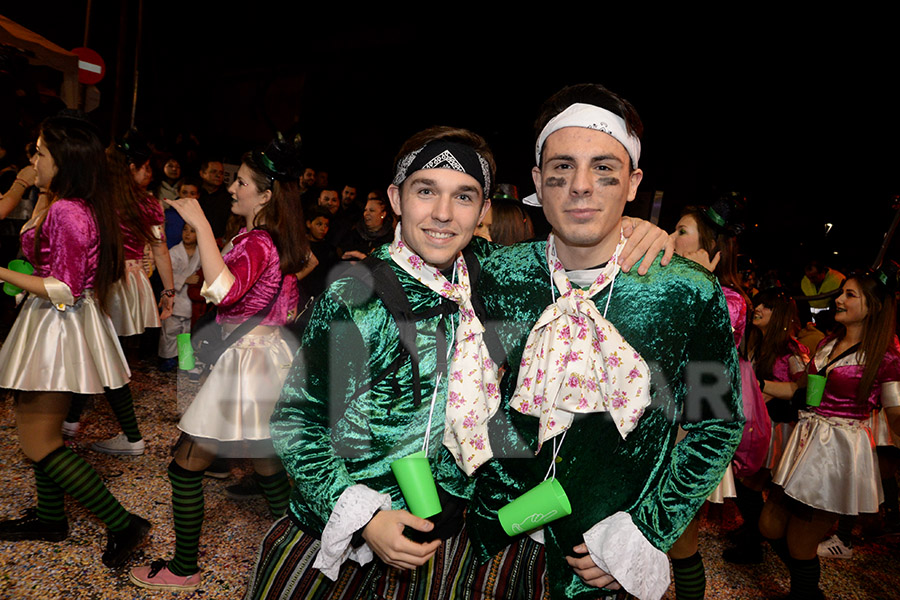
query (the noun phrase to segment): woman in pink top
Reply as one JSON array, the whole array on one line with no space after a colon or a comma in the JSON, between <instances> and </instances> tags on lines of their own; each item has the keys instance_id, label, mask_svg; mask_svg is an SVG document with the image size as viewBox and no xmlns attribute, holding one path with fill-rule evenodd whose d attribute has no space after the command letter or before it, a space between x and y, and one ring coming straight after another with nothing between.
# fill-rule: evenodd
<instances>
[{"instance_id":1,"label":"woman in pink top","mask_svg":"<svg viewBox=\"0 0 900 600\"><path fill-rule=\"evenodd\" d=\"M16 390L15 409L19 440L24 454L32 460L37 487L37 506L20 519L0 521L0 539L61 541L68 536L68 524L64 507L64 495L68 493L105 522L109 530L107 547L102 559L109 568L124 565L133 549L145 538L151 524L120 506L88 463L63 444L61 426L73 394L98 394L107 389L120 389L128 384L130 373L106 309L113 283L123 271L118 217L110 199L105 156L95 130L79 113L66 113L47 120L42 126L34 161L37 186L48 190L51 204L25 224L21 238L22 251L36 270L30 276L0 268L0 278L30 292L0 352L0 387Z\"/></svg>"},{"instance_id":2,"label":"woman in pink top","mask_svg":"<svg viewBox=\"0 0 900 600\"><path fill-rule=\"evenodd\" d=\"M309 256L300 201L299 176L302 172L294 146L279 138L264 150L245 154L236 179L229 189L232 196L232 212L243 220L245 227L226 248L224 256L220 254L211 228L196 199L180 199L169 202L196 231L204 281L201 293L218 307L217 320L226 335L255 314L262 317L261 323L227 348L214 365L212 371L178 425L185 434L167 471L171 483L176 544L174 558L131 570L129 577L134 584L149 589L194 589L200 585L198 560L199 535L203 519L202 475L216 455L249 455L253 460L256 477L274 515L280 515L287 509L290 487L283 468L272 447L268 423L293 358L282 336L282 326L293 319L299 296L295 274L305 266Z\"/></svg>"},{"instance_id":3,"label":"woman in pink top","mask_svg":"<svg viewBox=\"0 0 900 600\"><path fill-rule=\"evenodd\" d=\"M133 129L119 142L107 148L112 194L120 219L125 259L125 274L112 287L108 307L108 311L118 335L124 337L142 334L147 327L160 327L160 318L166 318L171 312L174 301L174 281L170 258L164 237L163 212L159 203L147 190L152 174L150 166L150 149ZM105 395L123 431L112 438L91 444L92 450L115 455L139 455L144 452L145 444L139 429L130 388L126 386L117 390L106 390ZM165 289L160 300L156 301L148 276L143 267L144 249L149 245ZM81 399L77 399L76 404L67 419L66 430L78 429L75 423L79 420Z\"/></svg>"},{"instance_id":4,"label":"woman in pink top","mask_svg":"<svg viewBox=\"0 0 900 600\"><path fill-rule=\"evenodd\" d=\"M791 575L791 597L816 597L820 571L817 549L819 543L840 515L878 512L882 494L868 420L873 409L883 407L893 430L900 430L900 350L895 333L896 300L890 278L883 272L854 274L846 279L836 305L837 332L822 341L808 367L808 373L827 377L821 404L802 411L773 478L774 487L763 509L760 530L787 564Z\"/></svg>"}]
</instances>

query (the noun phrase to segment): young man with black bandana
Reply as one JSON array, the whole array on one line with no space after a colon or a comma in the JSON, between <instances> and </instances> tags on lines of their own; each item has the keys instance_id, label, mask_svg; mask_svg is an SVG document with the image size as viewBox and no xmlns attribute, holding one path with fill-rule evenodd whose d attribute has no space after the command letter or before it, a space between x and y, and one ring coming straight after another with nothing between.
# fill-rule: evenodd
<instances>
[{"instance_id":1,"label":"young man with black bandana","mask_svg":"<svg viewBox=\"0 0 900 600\"><path fill-rule=\"evenodd\" d=\"M675 257L665 269L654 259L645 278L621 271L623 208L634 198L643 173L638 167L642 126L632 105L601 86L588 84L564 89L548 100L538 121L534 180L537 196L553 229L548 241L499 249L484 262L478 289L505 351L509 369L501 383L502 410L489 421L472 428L448 426L457 442L451 446L458 464L469 472L481 464L467 515L467 528L476 553L485 564L469 577L471 598L539 598L549 590L550 598L595 599L601 586L612 596L624 590L640 599L661 598L670 584L666 553L720 479L740 440L743 427L736 358L725 299L713 275L695 263ZM498 510L552 474L566 492L573 512L528 535L510 538L499 524ZM685 439L676 444L678 424L688 433ZM471 445L473 435L481 436L488 444Z\"/></svg>"},{"instance_id":2,"label":"young man with black bandana","mask_svg":"<svg viewBox=\"0 0 900 600\"><path fill-rule=\"evenodd\" d=\"M471 288L480 262L495 248L486 241L472 239L475 227L487 211L495 169L491 152L482 138L466 130L439 127L419 132L405 143L395 162L395 177L388 191L392 206L401 219L392 244L375 249L371 280L355 275L336 280L318 300L270 425L276 448L295 485L287 517L277 522L264 538L246 598L328 598L417 597L454 598L458 571L471 557L461 514L472 485L441 446L445 420L453 418L458 384L451 373L466 366L468 390L500 405L490 366L484 382L478 375L489 360ZM443 512L427 521L411 515L389 466L393 461L424 449L438 485ZM412 321L414 342L409 348L401 339L400 324L387 304L400 303L372 290L381 270L386 269L398 282L417 320ZM635 249L642 254L658 232L654 229Z\"/></svg>"}]
</instances>

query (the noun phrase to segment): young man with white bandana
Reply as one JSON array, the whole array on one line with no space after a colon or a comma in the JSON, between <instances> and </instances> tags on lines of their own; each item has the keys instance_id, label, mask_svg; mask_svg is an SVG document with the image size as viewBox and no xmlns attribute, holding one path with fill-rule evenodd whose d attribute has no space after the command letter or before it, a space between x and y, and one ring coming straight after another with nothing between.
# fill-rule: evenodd
<instances>
[{"instance_id":1,"label":"young man with white bandana","mask_svg":"<svg viewBox=\"0 0 900 600\"><path fill-rule=\"evenodd\" d=\"M467 515L467 529L480 560L489 561L469 578L471 598L540 598L549 579L551 598L595 599L601 586L612 596L624 590L641 599L660 599L669 586L669 564L665 553L719 481L741 437L743 427L736 358L724 295L712 275L695 263L675 257L665 269L655 259L643 278L618 267L623 248L622 211L635 196L643 174L638 165L642 127L634 107L602 86L587 84L566 88L547 101L537 124L536 165L533 170L536 197L553 229L549 240L499 249L484 262L478 289L505 351L509 368L501 382L502 409L487 422L448 422L448 446L461 467L469 473L481 464ZM573 512L528 535L510 538L499 525L498 510L554 473L566 492ZM688 436L676 445L678 424ZM465 406L477 415L491 411Z\"/></svg>"},{"instance_id":2,"label":"young man with white bandana","mask_svg":"<svg viewBox=\"0 0 900 600\"><path fill-rule=\"evenodd\" d=\"M350 276L334 282L318 300L271 422L273 442L295 484L287 517L277 522L264 539L246 598L364 598L453 597L458 571L471 554L462 522L462 512L472 484L441 447L448 397L453 397L447 362L469 361L467 371L480 372L488 356L482 341L483 328L473 305L470 269L495 248L483 240L471 240L476 226L487 211L495 169L491 152L482 138L466 130L440 127L422 131L406 141L395 162L395 177L388 191L392 206L401 218L393 243L373 250L373 269L389 269L398 280L413 311L426 314L414 323L416 357L401 350L399 326L386 305L363 278ZM429 520L417 518L408 511L389 463L423 449L427 438L427 453L439 490L443 512ZM635 235L635 252L642 254L661 232L641 224ZM477 391L499 405L497 390L476 380ZM488 383L493 372L488 360Z\"/></svg>"}]
</instances>

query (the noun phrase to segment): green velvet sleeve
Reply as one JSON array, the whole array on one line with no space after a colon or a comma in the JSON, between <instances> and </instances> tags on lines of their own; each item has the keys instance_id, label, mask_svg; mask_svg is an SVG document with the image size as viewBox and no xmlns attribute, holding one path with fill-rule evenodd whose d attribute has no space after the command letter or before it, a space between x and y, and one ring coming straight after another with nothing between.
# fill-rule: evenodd
<instances>
[{"instance_id":1,"label":"green velvet sleeve","mask_svg":"<svg viewBox=\"0 0 900 600\"><path fill-rule=\"evenodd\" d=\"M666 467L656 485L647 488L629 512L636 526L652 544L666 552L685 529L708 496L719 483L741 439L744 423L741 402L738 362L731 331L725 324L730 323L724 295L718 288L696 317L687 340L684 373L684 399L681 424L687 436L675 445Z\"/></svg>"},{"instance_id":2,"label":"green velvet sleeve","mask_svg":"<svg viewBox=\"0 0 900 600\"><path fill-rule=\"evenodd\" d=\"M351 308L342 296L345 289L340 282L325 292L316 304L313 313L270 423L273 442L287 472L295 483L294 496L302 499L302 504L320 520L320 528L327 521L341 493L356 482L348 470L344 455L349 449L336 445L333 425L346 414L346 410L356 392L370 384L369 356L376 362L383 351L365 341L353 320ZM386 312L369 311L368 319L382 318L383 322L372 324L387 334L394 325Z\"/></svg>"}]
</instances>

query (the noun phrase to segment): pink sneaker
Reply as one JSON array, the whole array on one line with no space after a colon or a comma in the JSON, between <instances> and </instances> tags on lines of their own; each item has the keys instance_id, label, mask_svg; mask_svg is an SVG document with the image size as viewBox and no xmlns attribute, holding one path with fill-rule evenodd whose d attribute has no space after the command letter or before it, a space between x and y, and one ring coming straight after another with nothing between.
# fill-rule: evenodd
<instances>
[{"instance_id":1,"label":"pink sneaker","mask_svg":"<svg viewBox=\"0 0 900 600\"><path fill-rule=\"evenodd\" d=\"M147 589L189 591L197 589L201 583L201 576L199 571L189 576L181 576L173 573L168 569L166 560L155 560L149 566L135 567L129 571L129 580L136 586Z\"/></svg>"}]
</instances>

